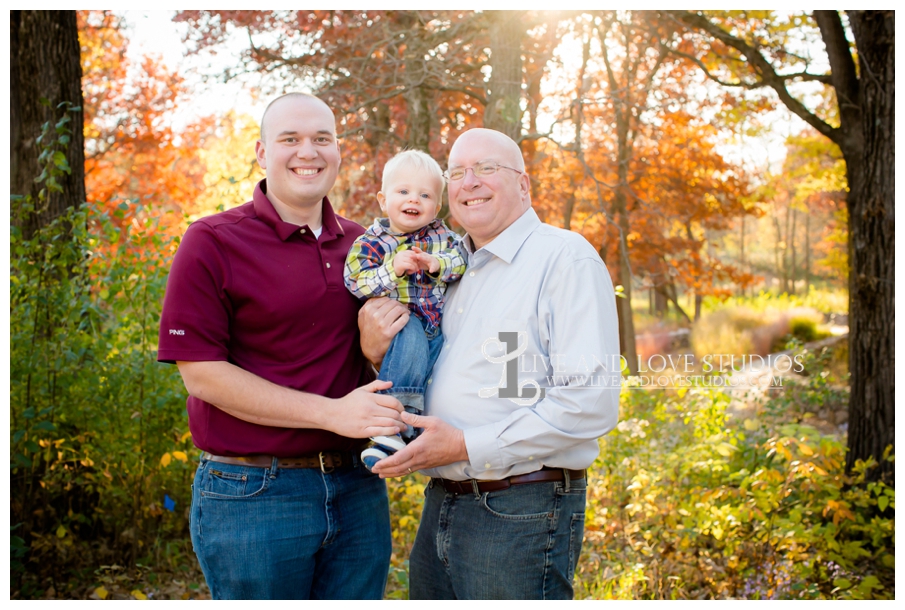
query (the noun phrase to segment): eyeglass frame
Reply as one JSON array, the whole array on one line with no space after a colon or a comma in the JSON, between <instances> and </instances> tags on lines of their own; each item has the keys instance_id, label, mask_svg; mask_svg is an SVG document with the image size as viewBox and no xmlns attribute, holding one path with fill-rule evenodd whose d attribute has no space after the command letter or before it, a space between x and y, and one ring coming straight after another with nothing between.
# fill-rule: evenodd
<instances>
[{"instance_id":1,"label":"eyeglass frame","mask_svg":"<svg viewBox=\"0 0 905 610\"><path fill-rule=\"evenodd\" d=\"M508 169L517 172L519 175L524 174L524 171L520 170L497 163L493 161L487 161L463 168L455 168L454 172L461 170L464 172L461 178L452 179L450 176L450 171L448 168L443 174L443 178L447 183L460 181L465 179L468 170L471 170L475 177L487 177L497 173L501 169ZM475 166L487 166L492 164L494 168L493 172L482 174L478 174L475 170Z\"/></svg>"}]
</instances>

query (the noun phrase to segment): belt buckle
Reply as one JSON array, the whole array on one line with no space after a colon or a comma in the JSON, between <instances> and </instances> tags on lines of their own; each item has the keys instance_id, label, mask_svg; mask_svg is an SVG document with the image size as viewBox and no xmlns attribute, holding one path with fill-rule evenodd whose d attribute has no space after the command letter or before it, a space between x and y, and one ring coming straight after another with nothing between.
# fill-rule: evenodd
<instances>
[{"instance_id":1,"label":"belt buckle","mask_svg":"<svg viewBox=\"0 0 905 610\"><path fill-rule=\"evenodd\" d=\"M335 467L331 466L328 471L327 468L328 468L325 464L325 452L318 452L318 456L320 465L320 469L323 474L327 474L332 473L335 469Z\"/></svg>"}]
</instances>

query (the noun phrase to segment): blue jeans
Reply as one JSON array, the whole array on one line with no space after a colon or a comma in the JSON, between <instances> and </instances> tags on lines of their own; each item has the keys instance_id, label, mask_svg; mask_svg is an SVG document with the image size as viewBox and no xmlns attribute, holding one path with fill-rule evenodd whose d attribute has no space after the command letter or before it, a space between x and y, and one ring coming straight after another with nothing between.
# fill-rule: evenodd
<instances>
[{"instance_id":1,"label":"blue jeans","mask_svg":"<svg viewBox=\"0 0 905 610\"><path fill-rule=\"evenodd\" d=\"M449 494L433 480L426 490L422 517L410 558L410 599L573 599L572 582L583 539L586 479L570 482L568 490L565 482L551 482L517 485L504 490L477 494Z\"/></svg>"},{"instance_id":2,"label":"blue jeans","mask_svg":"<svg viewBox=\"0 0 905 610\"><path fill-rule=\"evenodd\" d=\"M394 387L379 392L395 396L404 406L411 407L410 411L420 415L424 409L424 396L426 385L443 344L443 337L438 327L429 336L419 316L412 314L404 328L395 335L384 358L377 379L392 381Z\"/></svg>"},{"instance_id":3,"label":"blue jeans","mask_svg":"<svg viewBox=\"0 0 905 610\"><path fill-rule=\"evenodd\" d=\"M202 460L195 474L190 522L191 537L194 549L214 599L382 599L389 568L391 540L387 493L384 482L359 465L325 474L318 469L287 469L240 466Z\"/></svg>"}]
</instances>

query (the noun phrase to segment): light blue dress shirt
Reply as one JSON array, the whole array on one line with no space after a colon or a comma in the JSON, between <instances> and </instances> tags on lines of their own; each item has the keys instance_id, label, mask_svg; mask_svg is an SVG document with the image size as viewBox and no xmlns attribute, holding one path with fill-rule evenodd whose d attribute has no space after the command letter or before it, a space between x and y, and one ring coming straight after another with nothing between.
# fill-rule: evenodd
<instances>
[{"instance_id":1,"label":"light blue dress shirt","mask_svg":"<svg viewBox=\"0 0 905 610\"><path fill-rule=\"evenodd\" d=\"M620 379L618 325L614 291L610 276L595 249L580 234L543 224L531 208L488 244L474 253L470 239L465 240L469 266L463 278L448 290L441 326L445 342L426 392L426 412L462 429L470 460L422 471L427 475L455 480L477 479L496 480L549 467L580 469L590 466L600 451L597 440L617 425ZM513 388L513 372L507 359L515 359L517 387Z\"/></svg>"}]
</instances>

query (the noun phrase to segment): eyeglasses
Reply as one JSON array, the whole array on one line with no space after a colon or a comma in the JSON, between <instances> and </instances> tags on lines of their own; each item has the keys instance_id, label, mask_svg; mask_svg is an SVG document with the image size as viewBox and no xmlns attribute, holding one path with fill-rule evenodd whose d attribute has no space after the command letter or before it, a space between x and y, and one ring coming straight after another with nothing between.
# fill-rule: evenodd
<instances>
[{"instance_id":1,"label":"eyeglasses","mask_svg":"<svg viewBox=\"0 0 905 610\"><path fill-rule=\"evenodd\" d=\"M523 172L514 168L504 166L494 162L485 162L474 166L462 168L455 168L446 171L443 175L447 182L455 182L464 179L468 170L471 169L476 177L486 177L495 173L500 169L508 169L522 175Z\"/></svg>"}]
</instances>

